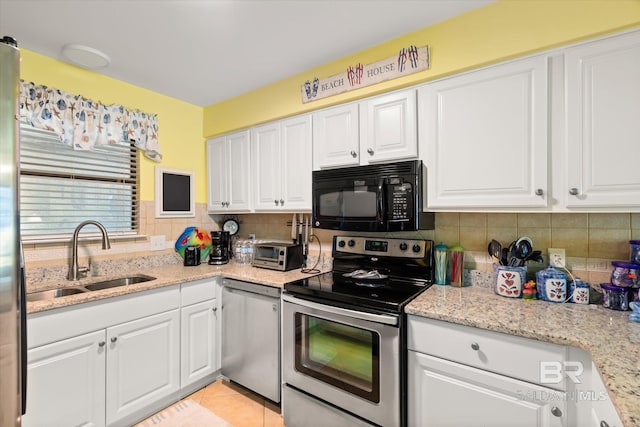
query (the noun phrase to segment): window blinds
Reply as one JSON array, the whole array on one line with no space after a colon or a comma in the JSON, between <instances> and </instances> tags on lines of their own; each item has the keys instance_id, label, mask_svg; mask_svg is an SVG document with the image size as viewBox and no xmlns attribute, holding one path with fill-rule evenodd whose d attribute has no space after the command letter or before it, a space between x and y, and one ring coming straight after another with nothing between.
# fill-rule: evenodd
<instances>
[{"instance_id":1,"label":"window blinds","mask_svg":"<svg viewBox=\"0 0 640 427\"><path fill-rule=\"evenodd\" d=\"M21 125L20 136L20 200L21 235L26 240L40 240L68 238L80 222L91 219L102 223L110 235L137 234L139 213L138 196L138 157L136 148L131 144L98 145L89 151L74 150L62 143L57 135L50 132L39 130L27 125ZM92 227L87 227L86 232L98 231Z\"/></svg>"}]
</instances>

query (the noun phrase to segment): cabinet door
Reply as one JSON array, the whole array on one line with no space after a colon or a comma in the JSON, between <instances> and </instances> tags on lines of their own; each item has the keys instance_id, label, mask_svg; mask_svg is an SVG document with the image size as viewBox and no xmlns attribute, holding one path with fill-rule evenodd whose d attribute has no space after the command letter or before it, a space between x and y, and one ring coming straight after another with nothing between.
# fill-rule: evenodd
<instances>
[{"instance_id":1,"label":"cabinet door","mask_svg":"<svg viewBox=\"0 0 640 427\"><path fill-rule=\"evenodd\" d=\"M228 179L227 167L228 163L226 144L225 137L212 139L207 141L207 174L208 196L208 212L223 212L226 210Z\"/></svg>"},{"instance_id":2,"label":"cabinet door","mask_svg":"<svg viewBox=\"0 0 640 427\"><path fill-rule=\"evenodd\" d=\"M105 426L105 353L107 349L105 343L105 331L101 330L39 347L34 348L28 351L27 411L21 422L24 427L39 426L77 426L84 425Z\"/></svg>"},{"instance_id":3,"label":"cabinet door","mask_svg":"<svg viewBox=\"0 0 640 427\"><path fill-rule=\"evenodd\" d=\"M216 300L209 300L204 302L186 306L181 309L181 387L183 388L188 385L215 372L217 368L216 347L217 308Z\"/></svg>"},{"instance_id":4,"label":"cabinet door","mask_svg":"<svg viewBox=\"0 0 640 427\"><path fill-rule=\"evenodd\" d=\"M351 103L318 111L313 113L313 154L314 170L336 167L356 165L360 164L359 153L359 119L358 114L359 108L357 103Z\"/></svg>"},{"instance_id":5,"label":"cabinet door","mask_svg":"<svg viewBox=\"0 0 640 427\"><path fill-rule=\"evenodd\" d=\"M640 145L637 140L640 133L640 79L638 75L640 68L640 31L625 35L614 37L568 49L566 55L567 115L568 155L565 169L568 173L568 185L563 189L567 195L567 207L619 207L640 206L640 169L637 164L640 157Z\"/></svg>"},{"instance_id":6,"label":"cabinet door","mask_svg":"<svg viewBox=\"0 0 640 427\"><path fill-rule=\"evenodd\" d=\"M233 212L247 212L251 211L250 195L250 141L249 130L233 134L227 137L229 154L228 193L228 211Z\"/></svg>"},{"instance_id":7,"label":"cabinet door","mask_svg":"<svg viewBox=\"0 0 640 427\"><path fill-rule=\"evenodd\" d=\"M280 207L286 210L311 210L312 170L312 128L310 115L304 115L281 121L281 163L282 185L282 197L284 202Z\"/></svg>"},{"instance_id":8,"label":"cabinet door","mask_svg":"<svg viewBox=\"0 0 640 427\"><path fill-rule=\"evenodd\" d=\"M547 207L547 128L548 94L547 61L544 55L504 64L427 84L419 89L419 135L426 152L423 158L428 170L428 209L465 207L504 208Z\"/></svg>"},{"instance_id":9,"label":"cabinet door","mask_svg":"<svg viewBox=\"0 0 640 427\"><path fill-rule=\"evenodd\" d=\"M179 391L180 385L180 316L178 309L107 328L107 344L108 348L106 393L107 399L107 424L112 424L122 419Z\"/></svg>"},{"instance_id":10,"label":"cabinet door","mask_svg":"<svg viewBox=\"0 0 640 427\"><path fill-rule=\"evenodd\" d=\"M548 389L503 376L480 370L420 353L409 351L408 362L408 425L425 427L486 426L498 427L525 426L550 426L559 427L568 425L567 419L566 400L563 392Z\"/></svg>"},{"instance_id":11,"label":"cabinet door","mask_svg":"<svg viewBox=\"0 0 640 427\"><path fill-rule=\"evenodd\" d=\"M361 164L385 161L417 158L418 154L417 131L417 116L416 93L415 89L372 98L362 103L360 111L360 140Z\"/></svg>"},{"instance_id":12,"label":"cabinet door","mask_svg":"<svg viewBox=\"0 0 640 427\"><path fill-rule=\"evenodd\" d=\"M284 202L281 189L281 184L282 168L280 162L280 126L279 122L275 122L256 127L251 130L251 151L253 183L254 207L256 210L267 211L280 210L281 201Z\"/></svg>"}]
</instances>

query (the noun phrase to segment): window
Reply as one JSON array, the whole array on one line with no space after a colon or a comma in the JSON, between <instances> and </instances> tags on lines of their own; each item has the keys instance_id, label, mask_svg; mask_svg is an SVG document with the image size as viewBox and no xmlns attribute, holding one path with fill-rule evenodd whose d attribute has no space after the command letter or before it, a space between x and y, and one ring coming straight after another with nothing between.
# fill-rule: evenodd
<instances>
[{"instance_id":1,"label":"window","mask_svg":"<svg viewBox=\"0 0 640 427\"><path fill-rule=\"evenodd\" d=\"M22 124L20 138L20 202L21 234L24 240L45 240L68 239L80 222L90 219L100 221L111 235L133 235L138 233L138 214L137 187L138 153L133 144L97 145L90 151L74 150L61 142L57 135Z\"/></svg>"}]
</instances>

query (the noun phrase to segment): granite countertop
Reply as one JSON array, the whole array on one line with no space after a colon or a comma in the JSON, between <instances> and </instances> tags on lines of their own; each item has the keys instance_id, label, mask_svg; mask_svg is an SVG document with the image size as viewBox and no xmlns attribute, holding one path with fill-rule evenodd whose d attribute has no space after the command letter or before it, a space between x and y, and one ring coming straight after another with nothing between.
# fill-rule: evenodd
<instances>
[{"instance_id":1,"label":"granite countertop","mask_svg":"<svg viewBox=\"0 0 640 427\"><path fill-rule=\"evenodd\" d=\"M620 417L625 426L640 426L640 324L627 320L630 312L614 311L598 305L563 304L507 298L496 295L491 289L474 286L460 288L434 285L411 302L406 308L407 313L469 326L583 349L590 353L610 394Z\"/></svg>"},{"instance_id":2,"label":"granite countertop","mask_svg":"<svg viewBox=\"0 0 640 427\"><path fill-rule=\"evenodd\" d=\"M186 267L181 264L170 264L162 266L142 267L107 275L86 278L73 282L66 279L40 282L33 284L27 283L27 293L33 293L47 290L81 286L105 280L136 274L148 275L156 278L155 280L119 287L82 293L45 300L27 302L27 313L31 314L63 307L162 287L219 276L281 288L287 283L308 277L314 274L302 273L300 269L285 272L253 267L249 265L230 262L229 264L218 266L209 265L205 263L198 266Z\"/></svg>"}]
</instances>

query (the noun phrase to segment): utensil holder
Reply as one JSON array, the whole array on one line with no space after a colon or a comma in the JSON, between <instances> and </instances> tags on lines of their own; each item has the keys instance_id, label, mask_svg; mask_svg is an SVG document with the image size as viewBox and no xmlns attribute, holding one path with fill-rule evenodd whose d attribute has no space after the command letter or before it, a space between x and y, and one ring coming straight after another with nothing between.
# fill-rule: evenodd
<instances>
[{"instance_id":1,"label":"utensil holder","mask_svg":"<svg viewBox=\"0 0 640 427\"><path fill-rule=\"evenodd\" d=\"M500 296L512 298L521 298L523 288L526 278L527 266L506 266L494 264L493 266L494 274L494 292Z\"/></svg>"}]
</instances>

